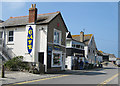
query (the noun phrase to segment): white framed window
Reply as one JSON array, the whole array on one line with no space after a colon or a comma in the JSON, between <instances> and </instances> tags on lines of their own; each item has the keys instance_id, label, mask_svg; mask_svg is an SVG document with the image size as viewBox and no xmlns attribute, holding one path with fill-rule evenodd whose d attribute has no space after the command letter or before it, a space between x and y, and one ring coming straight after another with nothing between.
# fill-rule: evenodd
<instances>
[{"instance_id":1,"label":"white framed window","mask_svg":"<svg viewBox=\"0 0 120 86\"><path fill-rule=\"evenodd\" d=\"M8 42L13 42L14 40L14 31L12 30L13 31L8 31Z\"/></svg>"},{"instance_id":2,"label":"white framed window","mask_svg":"<svg viewBox=\"0 0 120 86\"><path fill-rule=\"evenodd\" d=\"M52 67L61 67L62 65L62 52L54 51L52 53Z\"/></svg>"},{"instance_id":3,"label":"white framed window","mask_svg":"<svg viewBox=\"0 0 120 86\"><path fill-rule=\"evenodd\" d=\"M54 44L56 44L60 45L61 43L61 31L60 31L56 29L54 29Z\"/></svg>"},{"instance_id":4,"label":"white framed window","mask_svg":"<svg viewBox=\"0 0 120 86\"><path fill-rule=\"evenodd\" d=\"M71 43L70 45L70 41L66 41L66 46L69 47L70 47Z\"/></svg>"}]
</instances>

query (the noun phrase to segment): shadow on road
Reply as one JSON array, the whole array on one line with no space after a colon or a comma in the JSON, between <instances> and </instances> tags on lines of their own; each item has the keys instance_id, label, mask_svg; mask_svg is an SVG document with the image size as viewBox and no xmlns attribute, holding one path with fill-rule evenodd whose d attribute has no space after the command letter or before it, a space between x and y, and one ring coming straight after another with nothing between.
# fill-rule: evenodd
<instances>
[{"instance_id":1,"label":"shadow on road","mask_svg":"<svg viewBox=\"0 0 120 86\"><path fill-rule=\"evenodd\" d=\"M117 68L105 67L107 68L102 68L105 69L119 69Z\"/></svg>"},{"instance_id":2,"label":"shadow on road","mask_svg":"<svg viewBox=\"0 0 120 86\"><path fill-rule=\"evenodd\" d=\"M63 74L68 75L66 74L71 75L98 75L107 74L105 73L104 73L99 70L93 70L95 71L91 70L86 70L88 71L84 70L65 70L67 71L58 72L54 73L56 72L52 73L48 73L51 74ZM102 69L101 68L101 70L102 70ZM100 71L100 72L99 73L99 71Z\"/></svg>"},{"instance_id":3,"label":"shadow on road","mask_svg":"<svg viewBox=\"0 0 120 86\"><path fill-rule=\"evenodd\" d=\"M104 73L104 75L108 73L96 72L85 72L83 73L78 74L81 75L91 75L89 76L94 75L103 75Z\"/></svg>"}]
</instances>

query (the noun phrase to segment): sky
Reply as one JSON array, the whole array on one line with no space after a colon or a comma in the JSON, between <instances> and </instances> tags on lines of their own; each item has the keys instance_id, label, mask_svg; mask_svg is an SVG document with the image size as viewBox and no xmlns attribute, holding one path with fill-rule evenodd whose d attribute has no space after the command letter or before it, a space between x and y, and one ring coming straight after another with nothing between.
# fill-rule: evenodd
<instances>
[{"instance_id":1,"label":"sky","mask_svg":"<svg viewBox=\"0 0 120 86\"><path fill-rule=\"evenodd\" d=\"M2 2L2 9L0 9L0 11L2 14L2 16L0 16L0 20L1 19L5 21L6 20L10 18L8 17L24 16L29 14L29 11L28 11L31 6L31 4L36 4L36 5L38 9L38 14L47 13L53 12L60 11L69 31L73 34L71 35L79 35L81 30L82 32L84 29L85 34L93 34L95 38L95 40L98 50L102 50L103 52L108 53L115 54L116 57L118 57L118 2L8 2Z\"/></svg>"}]
</instances>

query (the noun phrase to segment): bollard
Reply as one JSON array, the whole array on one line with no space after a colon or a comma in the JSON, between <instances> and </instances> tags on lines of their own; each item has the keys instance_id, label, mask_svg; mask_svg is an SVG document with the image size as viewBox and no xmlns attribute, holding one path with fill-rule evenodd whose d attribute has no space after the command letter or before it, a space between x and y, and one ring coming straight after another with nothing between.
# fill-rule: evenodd
<instances>
[{"instance_id":1,"label":"bollard","mask_svg":"<svg viewBox=\"0 0 120 86\"><path fill-rule=\"evenodd\" d=\"M2 65L2 67L1 78L5 78L4 67L4 65Z\"/></svg>"}]
</instances>

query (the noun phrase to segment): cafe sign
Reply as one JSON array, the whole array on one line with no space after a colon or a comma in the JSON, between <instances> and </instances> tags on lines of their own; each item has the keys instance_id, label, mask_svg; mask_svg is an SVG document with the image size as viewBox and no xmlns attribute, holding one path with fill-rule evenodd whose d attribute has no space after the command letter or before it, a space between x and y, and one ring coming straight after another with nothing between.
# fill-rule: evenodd
<instances>
[{"instance_id":1,"label":"cafe sign","mask_svg":"<svg viewBox=\"0 0 120 86\"><path fill-rule=\"evenodd\" d=\"M30 54L32 52L33 44L33 28L30 26L28 30L27 41L27 45L28 53Z\"/></svg>"}]
</instances>

